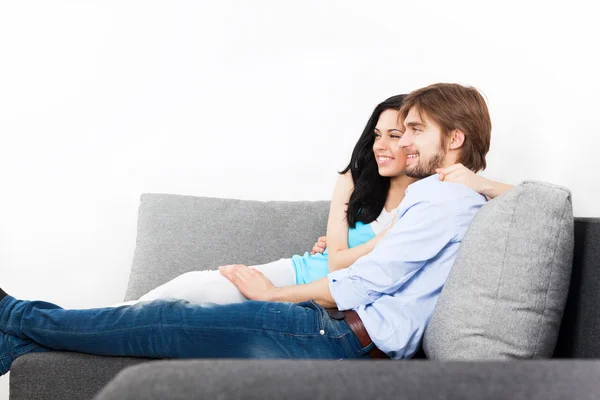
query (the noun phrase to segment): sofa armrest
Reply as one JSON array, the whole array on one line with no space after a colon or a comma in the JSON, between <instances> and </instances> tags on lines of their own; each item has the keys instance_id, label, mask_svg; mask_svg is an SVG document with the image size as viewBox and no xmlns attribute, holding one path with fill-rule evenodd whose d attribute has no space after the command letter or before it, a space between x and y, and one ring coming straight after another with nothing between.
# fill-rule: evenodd
<instances>
[{"instance_id":1,"label":"sofa armrest","mask_svg":"<svg viewBox=\"0 0 600 400\"><path fill-rule=\"evenodd\" d=\"M36 400L59 399L68 400L91 399L121 370L132 365L149 361L147 359L120 357L101 357L69 352L49 352L45 353L30 353L18 358L12 365L10 375L10 400Z\"/></svg>"},{"instance_id":2,"label":"sofa armrest","mask_svg":"<svg viewBox=\"0 0 600 400\"><path fill-rule=\"evenodd\" d=\"M386 399L394 398L409 399L441 398L446 399L499 399L513 398L549 400L556 399L590 399L600 392L600 361L552 360L535 361L485 362L388 361L246 360L189 360L185 361L158 361L130 367L119 373L97 396L95 400L140 399L145 400L215 398L274 399L304 399L311 398L332 400L353 398Z\"/></svg>"}]
</instances>

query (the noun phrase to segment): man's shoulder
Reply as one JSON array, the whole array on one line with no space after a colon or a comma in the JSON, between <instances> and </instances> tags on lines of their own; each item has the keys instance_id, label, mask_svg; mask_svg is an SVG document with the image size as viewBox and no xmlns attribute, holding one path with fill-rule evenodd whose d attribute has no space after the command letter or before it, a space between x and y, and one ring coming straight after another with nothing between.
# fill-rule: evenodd
<instances>
[{"instance_id":1,"label":"man's shoulder","mask_svg":"<svg viewBox=\"0 0 600 400\"><path fill-rule=\"evenodd\" d=\"M449 232L453 232L453 241L461 241L469 224L478 211L487 201L485 197L463 184L444 182L440 181L438 175L433 175L422 180L411 190L407 190L407 208L419 215L419 219L428 221L435 220L435 225L439 230L444 226L449 227Z\"/></svg>"},{"instance_id":2,"label":"man's shoulder","mask_svg":"<svg viewBox=\"0 0 600 400\"><path fill-rule=\"evenodd\" d=\"M407 189L407 197L411 197L413 203L424 202L444 204L448 206L453 205L464 206L481 205L486 202L486 198L482 195L462 184L445 182L439 180L439 175L435 174L412 184Z\"/></svg>"}]
</instances>

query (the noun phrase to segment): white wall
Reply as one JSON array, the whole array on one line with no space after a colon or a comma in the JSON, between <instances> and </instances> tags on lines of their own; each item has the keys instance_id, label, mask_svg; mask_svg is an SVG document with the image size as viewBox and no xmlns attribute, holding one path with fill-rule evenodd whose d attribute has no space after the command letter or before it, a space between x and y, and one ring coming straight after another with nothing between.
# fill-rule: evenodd
<instances>
[{"instance_id":1,"label":"white wall","mask_svg":"<svg viewBox=\"0 0 600 400\"><path fill-rule=\"evenodd\" d=\"M372 108L386 97L442 80L477 86L487 96L495 128L486 176L512 183L527 179L548 180L571 188L576 216L600 217L598 151L600 128L597 39L600 35L593 13L583 1L572 1L564 8L549 2L489 2L307 1L51 1L0 2L0 285L18 297L46 299L68 307L98 306L123 299L134 246L137 203L143 191L267 200L328 199L337 171L343 168Z\"/></svg>"}]
</instances>

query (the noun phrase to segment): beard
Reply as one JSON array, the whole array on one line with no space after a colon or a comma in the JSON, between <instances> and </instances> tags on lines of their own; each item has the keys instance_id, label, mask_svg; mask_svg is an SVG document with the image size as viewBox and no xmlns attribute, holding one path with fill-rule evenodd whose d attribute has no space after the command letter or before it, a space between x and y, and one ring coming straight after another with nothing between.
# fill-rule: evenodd
<instances>
[{"instance_id":1,"label":"beard","mask_svg":"<svg viewBox=\"0 0 600 400\"><path fill-rule=\"evenodd\" d=\"M439 147L437 154L432 157L427 161L422 163L419 155L419 161L416 165L411 168L407 166L405 173L407 176L418 179L422 179L435 174L436 172L435 170L442 167L445 156L445 152Z\"/></svg>"}]
</instances>

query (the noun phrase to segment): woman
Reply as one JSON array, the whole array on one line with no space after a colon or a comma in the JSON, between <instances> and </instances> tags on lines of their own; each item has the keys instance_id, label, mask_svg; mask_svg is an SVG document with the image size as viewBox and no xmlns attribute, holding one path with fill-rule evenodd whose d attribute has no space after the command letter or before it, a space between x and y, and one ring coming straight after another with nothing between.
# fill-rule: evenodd
<instances>
[{"instance_id":1,"label":"woman","mask_svg":"<svg viewBox=\"0 0 600 400\"><path fill-rule=\"evenodd\" d=\"M406 158L403 150L395 145L402 133L398 124L398 111L405 95L397 95L387 99L376 107L354 149L348 166L341 172L334 189L327 226L328 248L320 253L311 252L267 264L250 267L262 272L275 286L285 286L309 283L324 277L330 272L350 266L360 257L370 252L393 224L396 209L404 197L407 186L416 180L404 174ZM148 301L167 298L183 299L193 303L203 303L208 302L222 304L241 302L246 299L233 284L216 270L189 272L181 275L141 297L138 301Z\"/></svg>"}]
</instances>

